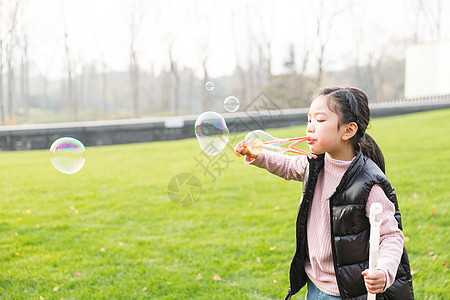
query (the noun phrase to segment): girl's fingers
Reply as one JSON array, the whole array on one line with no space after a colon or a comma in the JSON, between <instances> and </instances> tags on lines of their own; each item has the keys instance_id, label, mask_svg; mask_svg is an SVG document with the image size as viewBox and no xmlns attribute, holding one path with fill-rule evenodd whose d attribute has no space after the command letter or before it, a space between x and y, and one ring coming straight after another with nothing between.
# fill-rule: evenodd
<instances>
[{"instance_id":1,"label":"girl's fingers","mask_svg":"<svg viewBox=\"0 0 450 300\"><path fill-rule=\"evenodd\" d=\"M245 154L242 153L242 150L241 143L240 143L236 145L234 149L234 152L236 156L241 157Z\"/></svg>"},{"instance_id":2,"label":"girl's fingers","mask_svg":"<svg viewBox=\"0 0 450 300\"><path fill-rule=\"evenodd\" d=\"M241 141L235 146L234 151L235 154L240 157L247 154L247 150L245 146L245 141Z\"/></svg>"},{"instance_id":3,"label":"girl's fingers","mask_svg":"<svg viewBox=\"0 0 450 300\"><path fill-rule=\"evenodd\" d=\"M375 294L383 292L386 281L385 273L383 271L379 270L372 272L367 271L369 270L365 270L361 273L364 277L365 284L366 288L370 293Z\"/></svg>"},{"instance_id":4,"label":"girl's fingers","mask_svg":"<svg viewBox=\"0 0 450 300\"><path fill-rule=\"evenodd\" d=\"M234 149L234 152L236 156L240 157L245 155L251 158L256 158L257 155L256 155L249 151L245 143L245 141L242 141L236 145Z\"/></svg>"}]
</instances>

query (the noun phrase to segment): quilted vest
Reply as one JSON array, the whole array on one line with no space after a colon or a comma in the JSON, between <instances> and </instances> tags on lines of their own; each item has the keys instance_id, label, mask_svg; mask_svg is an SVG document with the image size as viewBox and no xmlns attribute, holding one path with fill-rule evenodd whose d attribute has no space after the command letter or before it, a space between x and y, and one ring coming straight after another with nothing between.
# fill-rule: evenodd
<instances>
[{"instance_id":1,"label":"quilted vest","mask_svg":"<svg viewBox=\"0 0 450 300\"><path fill-rule=\"evenodd\" d=\"M395 216L400 230L402 229L401 218L395 192L384 174L373 161L359 152L343 176L336 190L329 199L331 223L331 241L334 267L341 299L348 299L361 300L367 298L367 292L361 272L368 268L370 224L365 211L366 201L373 186L378 183L383 189L387 197L395 205ZM303 191L300 202L296 225L296 241L297 245L290 269L290 286L286 300L290 299L295 294L307 283L307 275L304 269L304 265L307 258L306 245L307 241L306 230L310 204L313 199L314 191L318 176L324 165L324 155L320 155L317 159L309 159L309 163L305 171L303 185ZM394 283L383 293L377 295L376 299L400 299L405 300L414 299L411 274L407 253L404 246L403 252Z\"/></svg>"}]
</instances>

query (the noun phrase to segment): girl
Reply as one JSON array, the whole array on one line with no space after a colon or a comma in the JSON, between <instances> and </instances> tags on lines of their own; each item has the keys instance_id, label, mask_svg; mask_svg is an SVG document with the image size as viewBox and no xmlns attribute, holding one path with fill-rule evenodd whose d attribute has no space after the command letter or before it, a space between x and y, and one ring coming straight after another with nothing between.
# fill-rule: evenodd
<instances>
[{"instance_id":1,"label":"girl","mask_svg":"<svg viewBox=\"0 0 450 300\"><path fill-rule=\"evenodd\" d=\"M235 146L236 154L245 155L245 162L266 169L270 172L287 180L303 181L303 191L299 206L296 228L297 247L290 267L290 287L286 299L289 299L307 284L307 299L365 299L368 291L374 294L380 294L377 299L414 299L408 256L403 244L401 219L395 193L384 173L385 169L383 154L377 144L366 132L370 117L367 95L358 88L333 87L319 90L314 97L309 110L307 132L309 149L318 157L314 159L303 156L288 156L268 151L256 155L247 148L244 141ZM368 266L370 225L369 220L369 208L374 201L382 204L383 213L376 217L381 219L379 256L377 271L368 273Z\"/></svg>"}]
</instances>

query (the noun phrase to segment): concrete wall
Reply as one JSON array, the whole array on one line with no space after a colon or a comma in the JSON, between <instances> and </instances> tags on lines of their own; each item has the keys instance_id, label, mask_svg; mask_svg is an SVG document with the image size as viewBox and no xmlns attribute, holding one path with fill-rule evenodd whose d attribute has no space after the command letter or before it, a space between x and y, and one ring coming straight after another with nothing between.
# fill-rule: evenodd
<instances>
[{"instance_id":1,"label":"concrete wall","mask_svg":"<svg viewBox=\"0 0 450 300\"><path fill-rule=\"evenodd\" d=\"M93 146L170 140L195 137L194 126L197 116L182 116L178 117L142 119L131 119L121 120L47 124L8 126L0 126L0 151L43 149L49 149L52 143L58 138L66 136L78 139L86 146ZM277 109L273 110L257 110L222 114L231 133L261 129L287 127L306 124L308 109L292 109L286 110ZM376 103L371 105L372 117L383 117L437 109L450 108L450 95L436 97L416 99L385 103Z\"/></svg>"}]
</instances>

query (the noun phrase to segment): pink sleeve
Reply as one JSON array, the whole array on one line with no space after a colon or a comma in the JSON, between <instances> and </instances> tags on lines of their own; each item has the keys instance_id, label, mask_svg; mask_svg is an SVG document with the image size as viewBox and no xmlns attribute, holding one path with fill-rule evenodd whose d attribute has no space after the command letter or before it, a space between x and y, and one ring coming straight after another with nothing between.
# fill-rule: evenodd
<instances>
[{"instance_id":1,"label":"pink sleeve","mask_svg":"<svg viewBox=\"0 0 450 300\"><path fill-rule=\"evenodd\" d=\"M368 198L366 206L366 214L369 218L370 208L371 204L377 202L381 203L384 211L379 215L377 215L377 220L382 219L382 222L380 228L380 238L379 255L377 269L383 270L386 275L386 284L385 289L386 289L393 284L403 251L403 239L404 237L402 232L398 227L397 221L394 216L395 210L394 204L387 198L381 186L377 185L373 186Z\"/></svg>"},{"instance_id":2,"label":"pink sleeve","mask_svg":"<svg viewBox=\"0 0 450 300\"><path fill-rule=\"evenodd\" d=\"M279 153L268 151L264 151L255 158L257 159L250 159L247 157L245 157L245 161L247 164L251 164L261 168L265 168L271 173L275 175L279 176L287 180L292 180L303 181L303 176L306 166L308 162L307 157L303 155L295 156L290 156Z\"/></svg>"}]
</instances>

